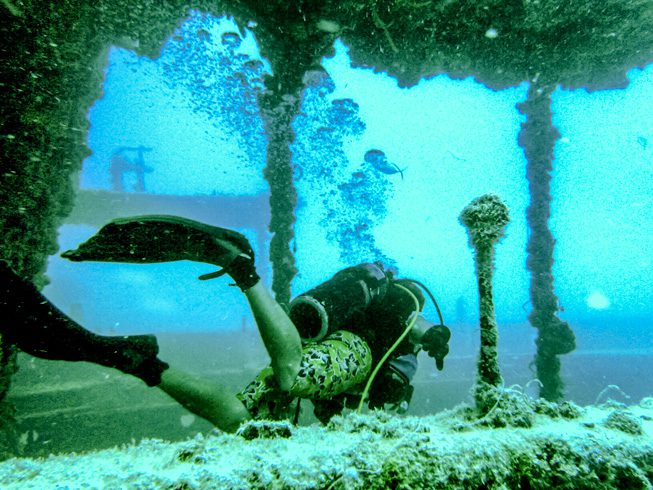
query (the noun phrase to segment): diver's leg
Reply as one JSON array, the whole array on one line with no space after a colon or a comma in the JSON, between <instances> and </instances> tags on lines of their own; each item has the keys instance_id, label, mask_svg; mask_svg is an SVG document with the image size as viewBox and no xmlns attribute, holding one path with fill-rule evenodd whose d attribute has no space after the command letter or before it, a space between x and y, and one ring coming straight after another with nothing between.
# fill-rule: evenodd
<instances>
[{"instance_id":1,"label":"diver's leg","mask_svg":"<svg viewBox=\"0 0 653 490\"><path fill-rule=\"evenodd\" d=\"M271 359L271 365L276 379L282 391L289 391L298 373L302 355L301 341L298 331L286 313L259 280L253 287L243 290L248 301L264 344Z\"/></svg>"},{"instance_id":2,"label":"diver's leg","mask_svg":"<svg viewBox=\"0 0 653 490\"><path fill-rule=\"evenodd\" d=\"M316 401L337 399L343 402L342 395L358 388L366 379L372 367L372 358L370 349L366 342L351 332L336 331L321 342L308 344L303 348L300 367L290 390L281 391L271 366L267 367L250 383L236 395L246 408L252 418L273 420L292 419L297 406L292 403L297 398L307 398ZM325 411L318 408L318 416L325 415L320 419L325 421L337 411L342 410L342 404L334 401L328 416Z\"/></svg>"},{"instance_id":3,"label":"diver's leg","mask_svg":"<svg viewBox=\"0 0 653 490\"><path fill-rule=\"evenodd\" d=\"M152 335L122 336L109 337L97 335L85 329L68 317L45 298L31 282L18 276L4 261L0 261L0 334L10 343L15 345L21 350L36 357L52 360L75 361L86 361L117 369L140 378L150 386L160 383L161 373L169 366L157 358L158 346L156 338Z\"/></svg>"},{"instance_id":4,"label":"diver's leg","mask_svg":"<svg viewBox=\"0 0 653 490\"><path fill-rule=\"evenodd\" d=\"M255 267L253 250L246 237L232 230L203 224L185 218L157 215L117 219L106 225L94 236L74 250L64 252L61 256L74 261L100 261L149 263L184 259L210 263L224 268L220 271L202 276L199 279L209 279L227 273L245 294L249 302L266 348L271 358L276 379L282 389L289 389L298 370L301 356L301 344L299 334L287 315L261 283ZM154 240L157 244L156 248L152 246Z\"/></svg>"},{"instance_id":5,"label":"diver's leg","mask_svg":"<svg viewBox=\"0 0 653 490\"><path fill-rule=\"evenodd\" d=\"M222 430L228 432L234 432L242 422L250 418L250 414L242 403L231 391L224 387L173 368L169 368L163 372L159 388L191 412L207 420Z\"/></svg>"}]
</instances>

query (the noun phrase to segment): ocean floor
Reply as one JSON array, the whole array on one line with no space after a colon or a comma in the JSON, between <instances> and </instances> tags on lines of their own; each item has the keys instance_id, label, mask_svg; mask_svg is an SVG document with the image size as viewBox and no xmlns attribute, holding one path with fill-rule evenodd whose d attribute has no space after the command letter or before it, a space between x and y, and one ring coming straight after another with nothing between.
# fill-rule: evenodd
<instances>
[{"instance_id":1,"label":"ocean floor","mask_svg":"<svg viewBox=\"0 0 653 490\"><path fill-rule=\"evenodd\" d=\"M149 439L138 444L80 454L63 454L41 459L14 458L0 463L0 481L3 489L95 488L108 489L203 489L208 488L243 489L314 489L457 488L512 489L516 488L597 489L653 489L653 398L645 398L637 405L627 407L612 401L602 405L581 407L568 403L557 405L542 401L527 401L525 410L515 413L515 406L501 402L485 417L477 419L470 407L462 406L427 417L397 417L383 411L362 415L350 413L334 418L328 426L295 427L283 422L248 422L234 435L213 431L186 441L173 443ZM514 426L502 427L506 422Z\"/></svg>"}]
</instances>

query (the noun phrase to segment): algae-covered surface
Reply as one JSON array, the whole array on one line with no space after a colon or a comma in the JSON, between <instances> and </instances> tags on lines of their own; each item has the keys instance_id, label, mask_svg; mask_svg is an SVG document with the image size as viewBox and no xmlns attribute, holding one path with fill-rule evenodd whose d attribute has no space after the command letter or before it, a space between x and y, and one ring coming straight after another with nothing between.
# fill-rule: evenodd
<instances>
[{"instance_id":1,"label":"algae-covered surface","mask_svg":"<svg viewBox=\"0 0 653 490\"><path fill-rule=\"evenodd\" d=\"M0 464L0 479L5 489L80 488L124 489L149 488L184 489L207 488L297 488L368 488L497 488L624 489L651 488L653 479L653 399L644 399L639 405L630 407L614 404L579 408L571 404L530 403L535 409L530 428L489 428L482 425L483 419L474 422L469 408L462 407L433 416L398 418L382 412L365 415L350 414L334 418L328 426L293 427L283 422L252 422L242 427L238 435L213 432L184 442L170 443L159 440L146 440L137 445L87 453L54 455L44 459L11 459Z\"/></svg>"}]
</instances>

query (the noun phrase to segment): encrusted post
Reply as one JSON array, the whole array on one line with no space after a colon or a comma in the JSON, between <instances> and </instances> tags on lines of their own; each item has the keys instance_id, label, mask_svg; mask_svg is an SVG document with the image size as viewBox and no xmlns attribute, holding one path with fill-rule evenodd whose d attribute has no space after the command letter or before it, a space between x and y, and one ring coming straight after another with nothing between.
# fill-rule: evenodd
<instances>
[{"instance_id":1,"label":"encrusted post","mask_svg":"<svg viewBox=\"0 0 653 490\"><path fill-rule=\"evenodd\" d=\"M535 362L537 377L542 384L540 396L550 401L559 401L563 396L563 384L560 374L560 362L558 356L573 351L575 347L575 336L568 323L561 320L556 316L559 309L558 300L554 292L552 268L555 241L549 228L548 221L551 211L550 204L551 200L550 183L555 141L560 135L552 123L551 100L552 87L539 87L533 83L529 89L527 101L518 106L521 112L527 116L527 121L523 123L518 142L524 149L527 160L527 174L531 199L527 212L527 219L530 231L527 247L527 267L531 275L530 296L533 309L529 317L530 324L538 330L537 347Z\"/></svg>"},{"instance_id":2,"label":"encrusted post","mask_svg":"<svg viewBox=\"0 0 653 490\"><path fill-rule=\"evenodd\" d=\"M297 192L293 183L292 153L290 147L295 137L291 124L300 107L300 87L294 95L287 95L283 98L270 96L261 98L265 128L269 139L267 150L267 164L263 174L270 185L270 200L271 218L269 228L272 234L270 245L270 255L273 271L272 289L278 302L288 305L291 294L291 282L297 272L294 256L289 246L294 236L295 210L297 199Z\"/></svg>"},{"instance_id":3,"label":"encrusted post","mask_svg":"<svg viewBox=\"0 0 653 490\"><path fill-rule=\"evenodd\" d=\"M494 388L500 387L503 382L500 372L497 353L498 335L492 291L492 280L494 265L494 247L503 235L505 227L509 221L509 212L507 207L497 195L487 194L474 200L464 208L458 219L468 232L471 246L475 249L475 262L479 294L480 316L480 353L478 361L478 377L475 389L475 397L477 409L483 414L487 413L496 401Z\"/></svg>"},{"instance_id":4,"label":"encrusted post","mask_svg":"<svg viewBox=\"0 0 653 490\"><path fill-rule=\"evenodd\" d=\"M293 167L291 146L296 137L291 123L300 111L304 86L304 77L307 71L319 64L321 57L331 50L336 34L307 28L286 31L286 26L291 22L304 23L307 27L319 21L319 12L305 10L303 2L295 3L291 2L283 9L273 9L266 14L267 29L259 28L257 32L261 47L261 54L270 61L274 75L266 78L265 83L266 89L259 97L266 134L268 138L267 159L264 175L270 186L270 230L272 234L270 245L270 256L273 272L272 290L278 303L289 304L291 295L291 283L297 272L291 244L294 238L295 210L297 203L297 193L293 179Z\"/></svg>"}]
</instances>

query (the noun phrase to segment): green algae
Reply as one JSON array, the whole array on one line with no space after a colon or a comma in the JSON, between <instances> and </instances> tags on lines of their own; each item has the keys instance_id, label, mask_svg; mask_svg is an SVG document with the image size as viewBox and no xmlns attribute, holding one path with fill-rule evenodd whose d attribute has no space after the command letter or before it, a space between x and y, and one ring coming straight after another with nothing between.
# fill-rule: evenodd
<instances>
[{"instance_id":1,"label":"green algae","mask_svg":"<svg viewBox=\"0 0 653 490\"><path fill-rule=\"evenodd\" d=\"M73 488L172 488L360 489L409 488L466 489L556 488L639 489L650 488L653 476L653 410L640 406L624 408L628 416L641 421L643 436L603 427L601 422L614 414L613 408L574 407L574 417L550 416L535 411L530 428L492 428L476 425L465 431L456 430L465 420L465 406L430 417L389 417L384 411L361 415L353 413L335 417L328 427L292 428L291 436L246 438L217 431L178 443L150 440L120 448L77 455L60 455L42 459L14 459L0 463L0 478L8 489L42 488L57 485ZM570 409L547 401L547 410L563 415ZM540 402L531 401L531 409Z\"/></svg>"}]
</instances>

